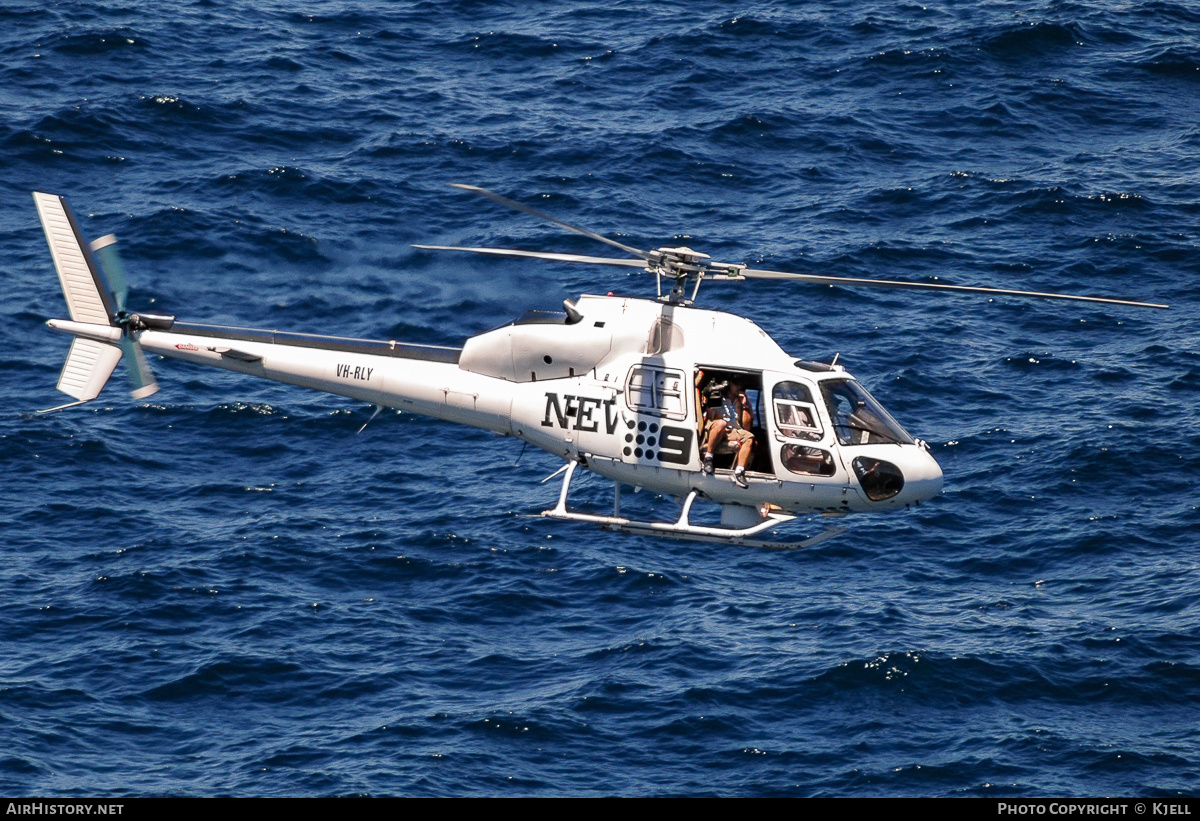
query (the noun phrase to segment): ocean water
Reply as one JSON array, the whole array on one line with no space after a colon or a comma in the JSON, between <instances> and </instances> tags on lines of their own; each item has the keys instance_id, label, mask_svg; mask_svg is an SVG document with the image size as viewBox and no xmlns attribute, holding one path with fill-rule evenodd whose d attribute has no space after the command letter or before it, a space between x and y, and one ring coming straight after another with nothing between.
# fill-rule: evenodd
<instances>
[{"instance_id":1,"label":"ocean water","mask_svg":"<svg viewBox=\"0 0 1200 821\"><path fill-rule=\"evenodd\" d=\"M0 339L0 793L56 796L263 795L1169 796L1200 788L1200 247L1200 12L1186 2L551 3L166 0L160 3L4 0L0 11L0 270L5 284ZM66 313L29 191L69 195L89 236L117 233L134 288L129 302L191 320L446 345L581 292L652 293L653 283L620 270L420 253L412 243L489 245L605 254L603 246L447 187L452 181L483 185L642 248L684 242L719 259L793 271L1124 296L1171 304L1169 311L760 282L702 288L700 304L749 316L798 357L839 356L910 431L929 441L947 476L943 495L911 512L846 517L842 536L789 553L624 536L522 517L554 502L557 459L482 432L388 411L357 436L371 409L346 400L170 361L152 362L163 390L135 402L119 374L91 405L45 416L69 341L42 324ZM580 491L599 504L608 489L597 480ZM627 503L666 506L645 492Z\"/></svg>"}]
</instances>

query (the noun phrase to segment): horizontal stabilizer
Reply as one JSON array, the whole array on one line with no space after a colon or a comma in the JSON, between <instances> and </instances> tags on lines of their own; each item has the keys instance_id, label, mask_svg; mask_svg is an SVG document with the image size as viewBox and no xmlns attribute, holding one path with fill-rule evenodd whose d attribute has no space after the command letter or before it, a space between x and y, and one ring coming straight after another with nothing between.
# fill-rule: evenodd
<instances>
[{"instance_id":1,"label":"horizontal stabilizer","mask_svg":"<svg viewBox=\"0 0 1200 821\"><path fill-rule=\"evenodd\" d=\"M57 389L82 402L95 398L104 387L121 357L121 348L89 339L76 337L73 341L57 385Z\"/></svg>"},{"instance_id":2,"label":"horizontal stabilizer","mask_svg":"<svg viewBox=\"0 0 1200 821\"><path fill-rule=\"evenodd\" d=\"M83 240L77 222L64 197L35 192L33 196L65 297L71 319L83 323L109 325L116 312L109 290L87 244Z\"/></svg>"}]
</instances>

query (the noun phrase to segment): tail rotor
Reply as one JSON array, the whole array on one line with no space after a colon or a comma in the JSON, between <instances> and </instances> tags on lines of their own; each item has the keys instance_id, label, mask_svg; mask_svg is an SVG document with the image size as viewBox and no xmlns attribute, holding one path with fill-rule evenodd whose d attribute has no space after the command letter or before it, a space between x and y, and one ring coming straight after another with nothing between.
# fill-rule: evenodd
<instances>
[{"instance_id":1,"label":"tail rotor","mask_svg":"<svg viewBox=\"0 0 1200 821\"><path fill-rule=\"evenodd\" d=\"M126 302L129 288L122 261L116 247L117 238L111 234L92 241L91 250L108 288L113 297L117 311L114 322L123 329L120 344L123 362L127 370L132 396L136 399L143 399L158 391L159 387L150 369L143 350L132 335L145 327L139 316L126 311Z\"/></svg>"}]
</instances>

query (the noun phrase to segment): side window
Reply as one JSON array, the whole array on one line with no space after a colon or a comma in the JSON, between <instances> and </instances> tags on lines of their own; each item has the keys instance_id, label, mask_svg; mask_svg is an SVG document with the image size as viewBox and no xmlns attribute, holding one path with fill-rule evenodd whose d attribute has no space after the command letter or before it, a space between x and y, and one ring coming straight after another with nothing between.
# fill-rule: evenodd
<instances>
[{"instance_id":1,"label":"side window","mask_svg":"<svg viewBox=\"0 0 1200 821\"><path fill-rule=\"evenodd\" d=\"M784 444L781 450L781 461L788 470L794 473L805 475L831 476L836 472L831 454L819 448L790 444Z\"/></svg>"},{"instance_id":2,"label":"side window","mask_svg":"<svg viewBox=\"0 0 1200 821\"><path fill-rule=\"evenodd\" d=\"M780 433L787 438L819 441L822 437L822 431L818 415L808 387L800 383L788 381L777 383L773 391L773 397L776 424Z\"/></svg>"},{"instance_id":3,"label":"side window","mask_svg":"<svg viewBox=\"0 0 1200 821\"><path fill-rule=\"evenodd\" d=\"M685 389L690 387L681 371L648 366L634 366L631 370L626 386L626 403L635 411L678 419L684 419L686 412L686 394Z\"/></svg>"}]
</instances>

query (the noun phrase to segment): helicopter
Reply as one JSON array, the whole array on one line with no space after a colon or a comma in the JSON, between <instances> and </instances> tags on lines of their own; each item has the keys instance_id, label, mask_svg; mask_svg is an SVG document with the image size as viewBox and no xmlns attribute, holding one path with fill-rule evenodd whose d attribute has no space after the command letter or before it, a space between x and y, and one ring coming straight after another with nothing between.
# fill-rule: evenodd
<instances>
[{"instance_id":1,"label":"helicopter","mask_svg":"<svg viewBox=\"0 0 1200 821\"><path fill-rule=\"evenodd\" d=\"M530 311L504 326L471 337L459 348L185 322L167 314L127 309L128 284L111 235L88 243L65 197L43 193L32 194L71 317L47 320L49 327L74 337L56 387L75 400L42 413L78 406L97 397L120 362L126 363L133 397L141 400L159 390L146 358L146 352L340 395L375 406L369 422L387 407L513 436L566 461L548 480L564 474L556 505L537 514L546 519L592 523L608 530L688 540L787 549L807 547L843 531L837 527L796 541L760 537L803 516L841 517L851 512L899 510L939 496L944 476L927 443L910 435L842 365L791 356L752 321L732 313L695 307L702 282L758 279L1080 301L1143 308L1169 306L1116 298L782 272L718 262L686 246L640 250L475 185L453 186L621 250L623 258L493 248L417 245L418 250L461 252L638 269L656 277L656 298L587 294L563 301L562 312ZM569 503L570 487L581 469L613 481L612 513L578 510ZM666 520L632 518L621 511L622 486L681 500L678 515ZM698 500L720 507L720 523L694 521L693 508Z\"/></svg>"}]
</instances>

